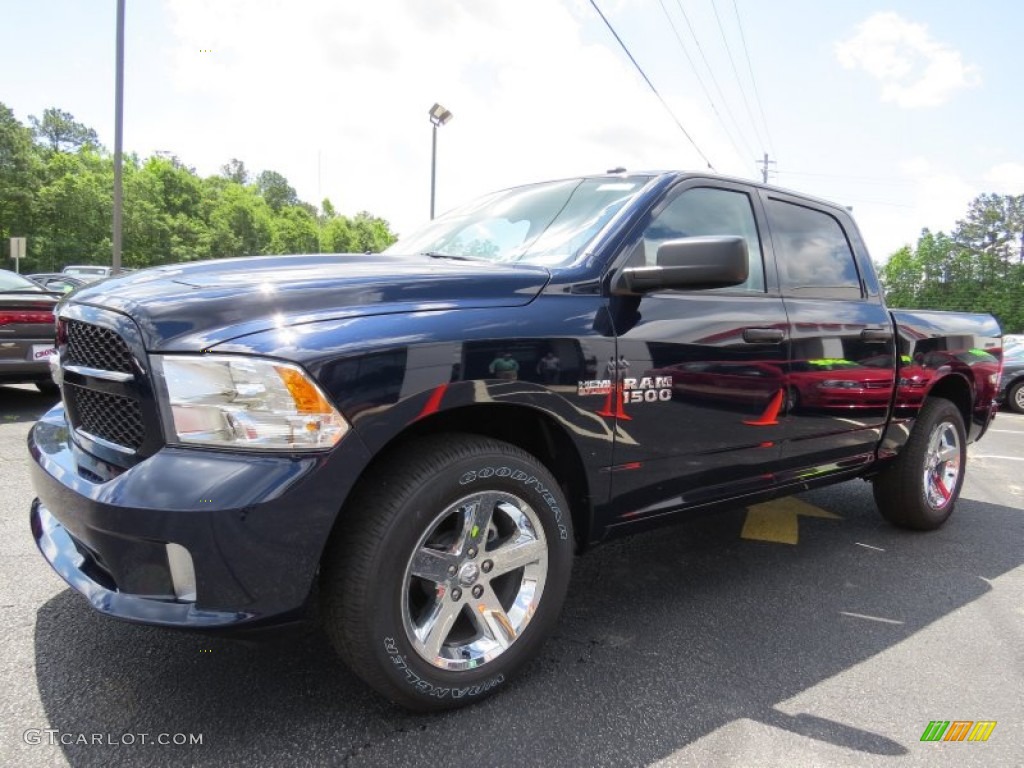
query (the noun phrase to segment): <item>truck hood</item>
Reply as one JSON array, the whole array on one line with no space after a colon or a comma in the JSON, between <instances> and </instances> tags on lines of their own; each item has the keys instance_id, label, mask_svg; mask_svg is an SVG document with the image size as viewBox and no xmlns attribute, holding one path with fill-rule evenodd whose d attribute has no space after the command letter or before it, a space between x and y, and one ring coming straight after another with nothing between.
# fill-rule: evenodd
<instances>
[{"instance_id":1,"label":"truck hood","mask_svg":"<svg viewBox=\"0 0 1024 768\"><path fill-rule=\"evenodd\" d=\"M537 296L551 276L545 268L528 265L506 265L415 256L348 254L318 254L240 258L158 267L109 279L78 289L65 301L122 312L136 321L148 351L195 351L252 333L304 323L366 315L471 308L523 306Z\"/></svg>"}]
</instances>

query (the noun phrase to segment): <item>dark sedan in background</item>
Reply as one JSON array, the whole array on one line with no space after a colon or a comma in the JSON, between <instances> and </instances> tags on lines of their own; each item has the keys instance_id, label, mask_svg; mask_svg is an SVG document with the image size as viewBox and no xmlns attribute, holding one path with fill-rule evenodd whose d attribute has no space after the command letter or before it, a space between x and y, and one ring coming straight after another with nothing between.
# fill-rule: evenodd
<instances>
[{"instance_id":1,"label":"dark sedan in background","mask_svg":"<svg viewBox=\"0 0 1024 768\"><path fill-rule=\"evenodd\" d=\"M38 284L47 291L61 293L67 293L82 285L86 284L86 280L61 273L39 273L26 275L27 278Z\"/></svg>"},{"instance_id":2,"label":"dark sedan in background","mask_svg":"<svg viewBox=\"0 0 1024 768\"><path fill-rule=\"evenodd\" d=\"M36 283L10 271L0 270L0 384L33 382L42 393L59 395L59 390L50 377L49 358L55 351L55 328L53 311L60 297L57 293L46 291Z\"/></svg>"},{"instance_id":3,"label":"dark sedan in background","mask_svg":"<svg viewBox=\"0 0 1024 768\"><path fill-rule=\"evenodd\" d=\"M1003 368L997 400L1011 410L1017 413L1024 413L1024 345L1017 345L1004 347L1003 358Z\"/></svg>"}]
</instances>

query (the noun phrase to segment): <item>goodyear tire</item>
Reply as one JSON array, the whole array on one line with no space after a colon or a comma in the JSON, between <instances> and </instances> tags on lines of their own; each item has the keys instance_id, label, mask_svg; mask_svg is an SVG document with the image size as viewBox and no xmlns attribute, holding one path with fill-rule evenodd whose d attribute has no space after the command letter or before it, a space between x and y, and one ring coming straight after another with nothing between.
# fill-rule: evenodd
<instances>
[{"instance_id":1,"label":"goodyear tire","mask_svg":"<svg viewBox=\"0 0 1024 768\"><path fill-rule=\"evenodd\" d=\"M955 405L948 400L933 398L925 401L907 443L892 464L874 479L873 487L876 504L884 517L895 526L916 530L933 530L942 526L952 513L964 480L966 465L966 438L962 415Z\"/></svg>"},{"instance_id":2,"label":"goodyear tire","mask_svg":"<svg viewBox=\"0 0 1024 768\"><path fill-rule=\"evenodd\" d=\"M328 544L321 576L321 596L325 629L336 649L356 674L391 701L416 711L444 710L473 703L496 691L533 657L556 623L569 585L574 539L567 503L555 479L534 457L507 443L477 436L452 434L421 438L398 449L362 483L343 512Z\"/></svg>"}]
</instances>

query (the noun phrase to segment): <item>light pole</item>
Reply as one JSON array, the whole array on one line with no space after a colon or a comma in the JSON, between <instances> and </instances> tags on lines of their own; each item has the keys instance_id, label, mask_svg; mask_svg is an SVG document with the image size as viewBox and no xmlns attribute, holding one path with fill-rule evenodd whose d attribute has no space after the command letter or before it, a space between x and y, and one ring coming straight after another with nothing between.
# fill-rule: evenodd
<instances>
[{"instance_id":1,"label":"light pole","mask_svg":"<svg viewBox=\"0 0 1024 768\"><path fill-rule=\"evenodd\" d=\"M432 125L432 149L431 172L430 211L430 218L434 219L435 205L436 169L437 131L438 127L447 123L452 117L452 113L448 110L436 102L429 112L430 121Z\"/></svg>"},{"instance_id":2,"label":"light pole","mask_svg":"<svg viewBox=\"0 0 1024 768\"><path fill-rule=\"evenodd\" d=\"M123 198L122 175L123 111L124 53L124 32L125 0L118 0L116 10L115 112L114 180L113 199L112 248L112 272L116 275L121 271L122 240L122 216Z\"/></svg>"}]
</instances>

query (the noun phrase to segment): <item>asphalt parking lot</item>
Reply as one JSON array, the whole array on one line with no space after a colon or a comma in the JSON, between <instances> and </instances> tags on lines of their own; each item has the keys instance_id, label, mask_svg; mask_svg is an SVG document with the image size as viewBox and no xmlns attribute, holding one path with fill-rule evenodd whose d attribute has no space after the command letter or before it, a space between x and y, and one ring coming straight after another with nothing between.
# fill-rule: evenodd
<instances>
[{"instance_id":1,"label":"asphalt parking lot","mask_svg":"<svg viewBox=\"0 0 1024 768\"><path fill-rule=\"evenodd\" d=\"M1024 765L1024 416L1001 413L988 437L972 448L967 480L957 513L941 531L917 535L890 528L874 509L869 485L858 481L800 495L803 513L815 507L826 514L800 516L797 544L742 538L748 512L740 510L611 543L578 558L563 621L539 658L501 694L465 711L416 717L382 702L336 661L320 632L258 646L139 627L100 618L49 569L35 549L26 523L31 498L24 435L49 400L27 387L0 387L0 602L3 684L0 694L0 764L16 766L85 765L619 766ZM932 720L996 721L988 742L921 743L919 739ZM201 737L200 744L141 744L141 733L149 740Z\"/></svg>"}]
</instances>

